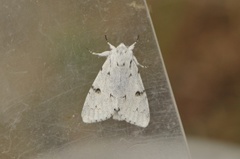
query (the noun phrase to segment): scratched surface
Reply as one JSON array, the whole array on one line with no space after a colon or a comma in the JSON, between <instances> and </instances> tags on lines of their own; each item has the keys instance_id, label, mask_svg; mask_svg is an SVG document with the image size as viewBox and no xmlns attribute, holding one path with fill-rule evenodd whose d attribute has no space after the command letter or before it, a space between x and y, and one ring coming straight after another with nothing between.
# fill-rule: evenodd
<instances>
[{"instance_id":1,"label":"scratched surface","mask_svg":"<svg viewBox=\"0 0 240 159\"><path fill-rule=\"evenodd\" d=\"M20 1L10 0L0 0L0 105L0 159L47 159L112 158L153 159L157 158L166 159L188 159L188 152L178 115L165 72L161 57L144 1L140 0L131 1L127 0L64 0L52 1L24 0ZM123 122L115 121L111 119L100 123L92 124L83 124L80 115L84 100L91 85L105 59L92 56L87 50L104 51L109 48L104 39L105 33L113 46L123 42L127 45L133 44L139 34L140 39L134 50L135 55L140 63L149 67L140 70L149 100L151 118L149 126L145 129Z\"/></svg>"}]
</instances>

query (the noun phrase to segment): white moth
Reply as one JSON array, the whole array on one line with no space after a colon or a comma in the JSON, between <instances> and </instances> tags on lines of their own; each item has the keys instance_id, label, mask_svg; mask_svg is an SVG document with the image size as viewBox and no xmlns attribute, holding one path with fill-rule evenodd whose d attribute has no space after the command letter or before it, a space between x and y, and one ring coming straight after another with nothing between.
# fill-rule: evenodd
<instances>
[{"instance_id":1,"label":"white moth","mask_svg":"<svg viewBox=\"0 0 240 159\"><path fill-rule=\"evenodd\" d=\"M133 50L135 45L137 41L128 47L122 43L119 46L115 47L107 41L107 37L105 36L107 42L111 50L100 53L96 53L89 51L94 55L103 57L107 57L107 58L88 93L83 107L81 115L84 123L91 123L103 121L112 117L113 119L122 121L123 120L132 124L142 127L146 127L149 123L150 119L148 99L145 91L139 71L137 66L146 67L140 64L139 64L136 58L133 54Z\"/></svg>"}]
</instances>

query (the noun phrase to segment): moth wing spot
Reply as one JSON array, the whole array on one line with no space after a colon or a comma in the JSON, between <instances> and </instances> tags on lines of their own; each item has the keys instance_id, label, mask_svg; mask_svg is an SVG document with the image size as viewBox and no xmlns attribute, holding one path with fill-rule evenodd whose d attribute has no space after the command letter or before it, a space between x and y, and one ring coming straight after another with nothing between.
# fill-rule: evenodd
<instances>
[{"instance_id":1,"label":"moth wing spot","mask_svg":"<svg viewBox=\"0 0 240 159\"><path fill-rule=\"evenodd\" d=\"M101 90L98 88L94 91L99 94L101 93Z\"/></svg>"},{"instance_id":2,"label":"moth wing spot","mask_svg":"<svg viewBox=\"0 0 240 159\"><path fill-rule=\"evenodd\" d=\"M132 59L130 62L129 68L131 68L132 63Z\"/></svg>"},{"instance_id":3,"label":"moth wing spot","mask_svg":"<svg viewBox=\"0 0 240 159\"><path fill-rule=\"evenodd\" d=\"M120 108L116 109L115 107L114 110L115 112L119 112L120 110Z\"/></svg>"},{"instance_id":4,"label":"moth wing spot","mask_svg":"<svg viewBox=\"0 0 240 159\"><path fill-rule=\"evenodd\" d=\"M138 91L134 94L137 96L140 96L141 92L140 94L140 91Z\"/></svg>"},{"instance_id":5,"label":"moth wing spot","mask_svg":"<svg viewBox=\"0 0 240 159\"><path fill-rule=\"evenodd\" d=\"M126 95L125 95L121 98L124 98L126 101Z\"/></svg>"},{"instance_id":6,"label":"moth wing spot","mask_svg":"<svg viewBox=\"0 0 240 159\"><path fill-rule=\"evenodd\" d=\"M95 88L94 86L91 87L96 93L100 94L101 93L101 89L99 88Z\"/></svg>"},{"instance_id":7,"label":"moth wing spot","mask_svg":"<svg viewBox=\"0 0 240 159\"><path fill-rule=\"evenodd\" d=\"M141 91L143 92L138 91L134 94L137 96L139 96L144 94L145 92L145 90Z\"/></svg>"}]
</instances>

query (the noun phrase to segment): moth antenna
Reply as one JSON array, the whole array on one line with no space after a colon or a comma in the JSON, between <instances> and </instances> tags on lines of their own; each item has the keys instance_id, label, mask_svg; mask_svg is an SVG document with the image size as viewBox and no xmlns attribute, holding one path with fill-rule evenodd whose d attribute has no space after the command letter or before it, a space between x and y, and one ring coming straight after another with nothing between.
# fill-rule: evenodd
<instances>
[{"instance_id":1,"label":"moth antenna","mask_svg":"<svg viewBox=\"0 0 240 159\"><path fill-rule=\"evenodd\" d=\"M114 48L116 47L111 44L110 43L108 40L107 35L105 35L105 39L107 43L110 47L110 49L116 49Z\"/></svg>"},{"instance_id":2,"label":"moth antenna","mask_svg":"<svg viewBox=\"0 0 240 159\"><path fill-rule=\"evenodd\" d=\"M138 35L136 40L133 44L129 46L129 49L132 50L134 49L135 45L138 41L140 36Z\"/></svg>"},{"instance_id":3,"label":"moth antenna","mask_svg":"<svg viewBox=\"0 0 240 159\"><path fill-rule=\"evenodd\" d=\"M105 35L105 39L108 44L109 42L107 38L107 35Z\"/></svg>"},{"instance_id":4,"label":"moth antenna","mask_svg":"<svg viewBox=\"0 0 240 159\"><path fill-rule=\"evenodd\" d=\"M137 43L140 37L138 34L136 41L134 42Z\"/></svg>"}]
</instances>

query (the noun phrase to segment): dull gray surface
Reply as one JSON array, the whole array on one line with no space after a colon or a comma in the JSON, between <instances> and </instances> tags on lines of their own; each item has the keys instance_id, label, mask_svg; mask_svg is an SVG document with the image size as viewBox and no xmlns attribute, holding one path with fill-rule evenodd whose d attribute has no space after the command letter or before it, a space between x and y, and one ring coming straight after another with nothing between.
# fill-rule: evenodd
<instances>
[{"instance_id":1,"label":"dull gray surface","mask_svg":"<svg viewBox=\"0 0 240 159\"><path fill-rule=\"evenodd\" d=\"M145 5L144 1L140 0L133 1L125 0L118 1L112 0L70 0L48 1L28 0L18 1L12 0L6 1L0 0L0 28L0 152L0 159L62 159L67 158L71 159L84 158L139 158L188 159L188 151L181 125L167 78L158 46ZM133 51L141 64L148 66L148 69L139 69L147 92L150 108L151 118L149 126L145 129L123 122L115 121L111 119L100 123L92 124L83 124L80 115L85 98L92 83L105 59L92 56L87 49L101 52L109 49L104 38L104 34L108 35L109 40L114 46L122 42L130 46L139 34L141 38Z\"/></svg>"}]
</instances>

